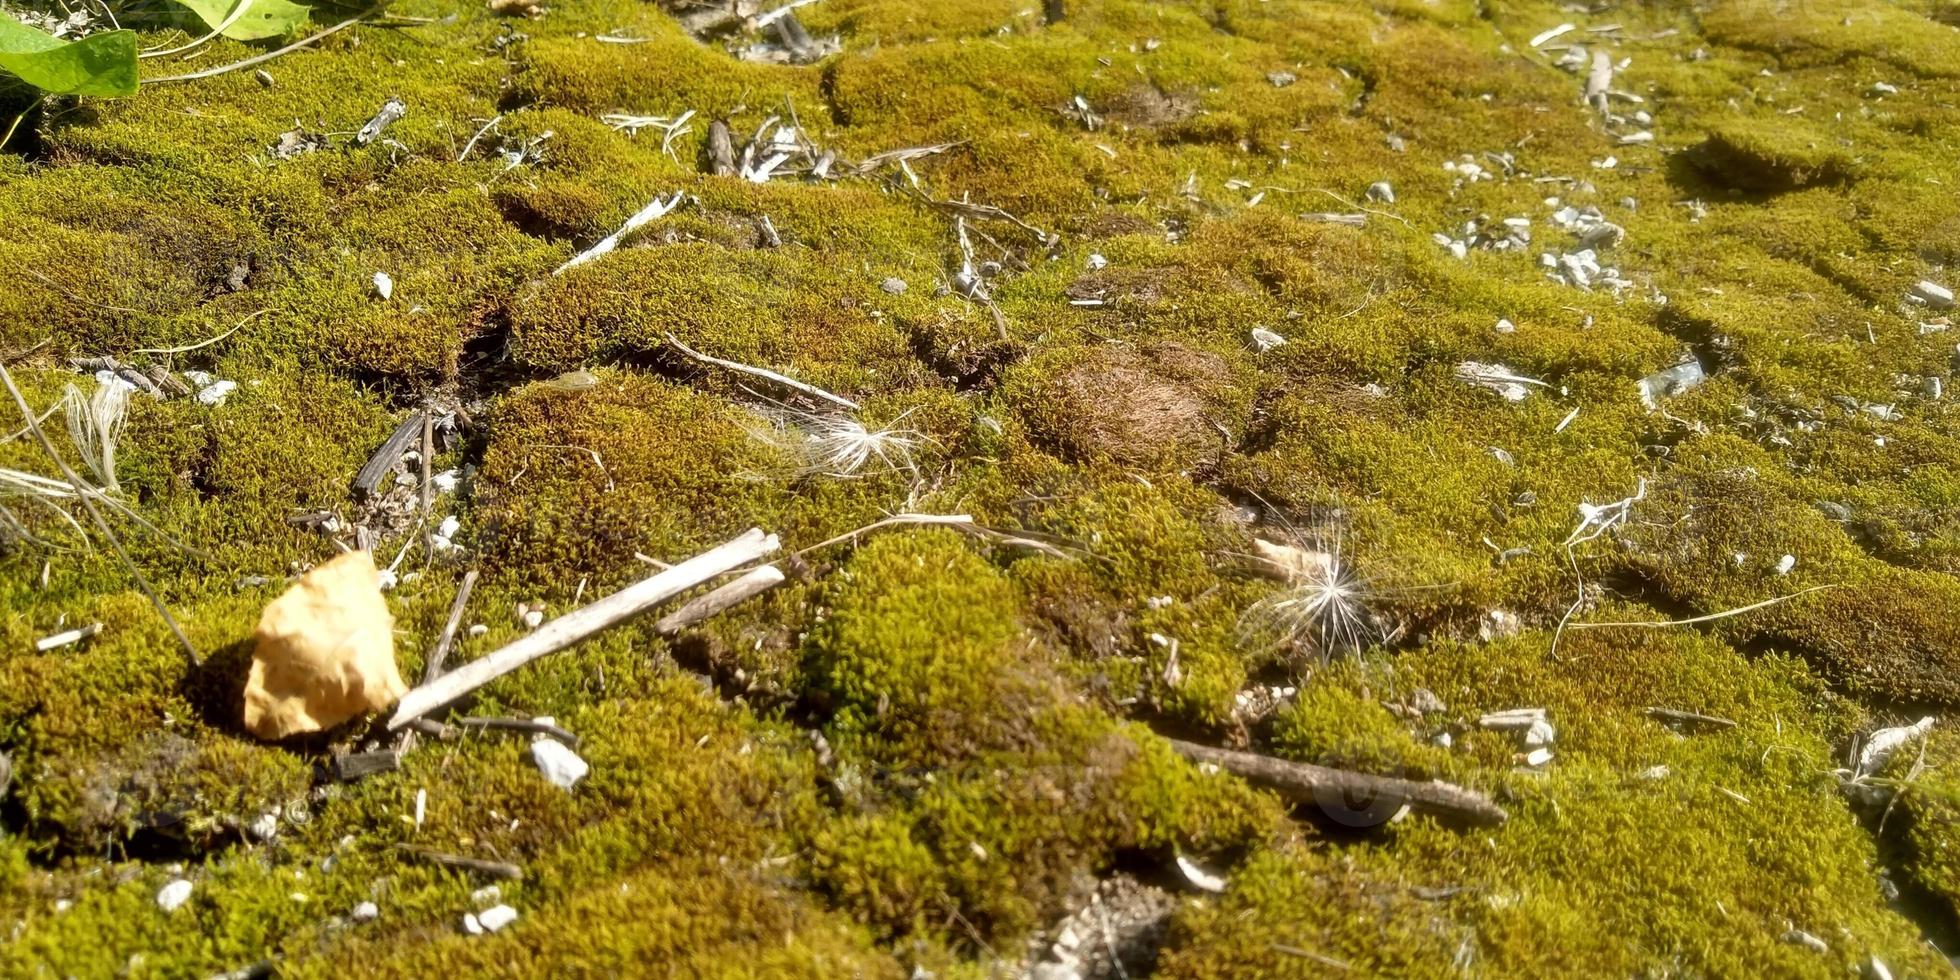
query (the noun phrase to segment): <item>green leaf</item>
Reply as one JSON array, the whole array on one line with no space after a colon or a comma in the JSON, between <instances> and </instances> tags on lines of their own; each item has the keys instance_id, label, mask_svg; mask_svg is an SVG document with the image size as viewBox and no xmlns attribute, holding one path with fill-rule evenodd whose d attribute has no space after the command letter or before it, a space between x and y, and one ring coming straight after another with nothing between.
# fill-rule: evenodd
<instances>
[{"instance_id":1,"label":"green leaf","mask_svg":"<svg viewBox=\"0 0 1960 980\"><path fill-rule=\"evenodd\" d=\"M306 20L310 12L309 8L284 0L175 0L179 4L193 12L213 30L223 27L222 36L236 40L250 40L281 36ZM242 3L246 8L241 12L238 8Z\"/></svg>"},{"instance_id":2,"label":"green leaf","mask_svg":"<svg viewBox=\"0 0 1960 980\"><path fill-rule=\"evenodd\" d=\"M138 86L136 35L130 30L118 30L96 34L74 41L65 41L26 25L5 14L0 14L0 70L14 75L36 87L50 93L107 96L127 96L135 93Z\"/></svg>"}]
</instances>

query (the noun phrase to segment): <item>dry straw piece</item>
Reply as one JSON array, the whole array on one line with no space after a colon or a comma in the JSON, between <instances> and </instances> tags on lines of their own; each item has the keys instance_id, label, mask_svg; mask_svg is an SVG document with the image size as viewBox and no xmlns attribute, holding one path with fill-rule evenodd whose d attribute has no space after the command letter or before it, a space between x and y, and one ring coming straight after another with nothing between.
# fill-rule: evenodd
<instances>
[{"instance_id":1,"label":"dry straw piece","mask_svg":"<svg viewBox=\"0 0 1960 980\"><path fill-rule=\"evenodd\" d=\"M387 707L409 689L399 672L393 654L392 617L380 590L380 575L368 551L351 551L315 567L265 608L257 629L252 668L245 691L244 720L252 734L268 740L330 728L363 713Z\"/></svg>"}]
</instances>

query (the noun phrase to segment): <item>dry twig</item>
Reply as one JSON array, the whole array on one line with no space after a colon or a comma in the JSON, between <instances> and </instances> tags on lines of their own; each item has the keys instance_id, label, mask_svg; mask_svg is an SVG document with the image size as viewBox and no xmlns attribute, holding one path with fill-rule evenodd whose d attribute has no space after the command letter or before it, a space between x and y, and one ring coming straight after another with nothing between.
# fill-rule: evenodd
<instances>
[{"instance_id":1,"label":"dry twig","mask_svg":"<svg viewBox=\"0 0 1960 980\"><path fill-rule=\"evenodd\" d=\"M626 621L684 591L777 550L778 538L753 529L719 546L549 622L504 647L418 687L404 695L387 727L397 729L420 717L452 703L497 678L546 655L566 649L588 637Z\"/></svg>"},{"instance_id":2,"label":"dry twig","mask_svg":"<svg viewBox=\"0 0 1960 980\"><path fill-rule=\"evenodd\" d=\"M1361 773L1206 746L1177 740L1168 740L1179 753L1196 762L1209 763L1252 782L1274 790L1296 803L1315 804L1326 794L1337 798L1400 801L1413 808L1460 822L1477 825L1501 825L1509 815L1486 795L1439 780L1424 782Z\"/></svg>"},{"instance_id":3,"label":"dry twig","mask_svg":"<svg viewBox=\"0 0 1960 980\"><path fill-rule=\"evenodd\" d=\"M668 333L665 338L669 344L686 356L700 362L775 382L798 392L830 403L851 411L858 410L859 404L824 390L773 371L707 355L695 350Z\"/></svg>"},{"instance_id":4,"label":"dry twig","mask_svg":"<svg viewBox=\"0 0 1960 980\"><path fill-rule=\"evenodd\" d=\"M39 425L27 402L4 363L0 363L0 378L35 438L78 496L98 529L108 540L120 560L191 658L193 666L201 663L201 657L180 626L129 556L121 542L96 506L95 494L66 463Z\"/></svg>"}]
</instances>

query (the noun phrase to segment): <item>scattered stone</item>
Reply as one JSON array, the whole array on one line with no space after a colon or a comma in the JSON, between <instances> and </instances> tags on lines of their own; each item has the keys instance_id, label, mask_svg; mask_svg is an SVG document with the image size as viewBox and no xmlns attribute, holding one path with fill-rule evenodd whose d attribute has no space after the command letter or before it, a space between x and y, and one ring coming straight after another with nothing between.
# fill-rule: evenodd
<instances>
[{"instance_id":1,"label":"scattered stone","mask_svg":"<svg viewBox=\"0 0 1960 980\"><path fill-rule=\"evenodd\" d=\"M223 405L230 394L238 388L237 382L230 380L216 380L198 390L195 397L198 402L205 405L215 407Z\"/></svg>"},{"instance_id":2,"label":"scattered stone","mask_svg":"<svg viewBox=\"0 0 1960 980\"><path fill-rule=\"evenodd\" d=\"M385 301L391 300L394 284L391 276L384 272L376 271L371 278L376 296Z\"/></svg>"},{"instance_id":3,"label":"scattered stone","mask_svg":"<svg viewBox=\"0 0 1960 980\"><path fill-rule=\"evenodd\" d=\"M475 918L483 931L493 933L498 931L514 922L518 917L518 911L507 905L499 904L476 914Z\"/></svg>"},{"instance_id":4,"label":"scattered stone","mask_svg":"<svg viewBox=\"0 0 1960 980\"><path fill-rule=\"evenodd\" d=\"M1394 191L1391 184L1384 180L1370 184L1363 195L1366 199L1383 203L1394 204L1396 199Z\"/></svg>"},{"instance_id":5,"label":"scattered stone","mask_svg":"<svg viewBox=\"0 0 1960 980\"><path fill-rule=\"evenodd\" d=\"M351 551L315 567L265 608L258 625L252 665L244 693L244 723L257 737L268 740L330 728L367 711L381 710L407 691L394 659L391 615L380 588L381 576L368 551Z\"/></svg>"},{"instance_id":6,"label":"scattered stone","mask_svg":"<svg viewBox=\"0 0 1960 980\"><path fill-rule=\"evenodd\" d=\"M357 923L364 923L373 921L378 918L379 911L377 904L371 901L365 901L356 905L350 913L351 920Z\"/></svg>"},{"instance_id":7,"label":"scattered stone","mask_svg":"<svg viewBox=\"0 0 1960 980\"><path fill-rule=\"evenodd\" d=\"M1785 932L1781 937L1784 942L1803 946L1820 954L1826 954L1830 951L1828 944L1821 938L1805 931L1793 928Z\"/></svg>"},{"instance_id":8,"label":"scattered stone","mask_svg":"<svg viewBox=\"0 0 1960 980\"><path fill-rule=\"evenodd\" d=\"M1254 327L1250 333L1251 341L1256 352L1265 353L1287 343L1286 339L1277 333L1264 327Z\"/></svg>"},{"instance_id":9,"label":"scattered stone","mask_svg":"<svg viewBox=\"0 0 1960 980\"><path fill-rule=\"evenodd\" d=\"M534 763L549 782L568 791L589 773L589 765L571 749L553 738L540 738L532 743L531 752Z\"/></svg>"},{"instance_id":10,"label":"scattered stone","mask_svg":"<svg viewBox=\"0 0 1960 980\"><path fill-rule=\"evenodd\" d=\"M1430 715L1441 714L1447 711L1447 706L1435 693L1428 689L1418 687L1412 693L1410 699L1410 706L1425 716Z\"/></svg>"},{"instance_id":11,"label":"scattered stone","mask_svg":"<svg viewBox=\"0 0 1960 980\"><path fill-rule=\"evenodd\" d=\"M407 110L406 104L399 97L390 97L375 114L355 135L353 139L356 145L365 146L376 140L386 128L404 116Z\"/></svg>"},{"instance_id":12,"label":"scattered stone","mask_svg":"<svg viewBox=\"0 0 1960 980\"><path fill-rule=\"evenodd\" d=\"M1297 82L1297 77L1294 73L1286 71L1276 71L1267 74L1266 78L1274 88L1285 88Z\"/></svg>"},{"instance_id":13,"label":"scattered stone","mask_svg":"<svg viewBox=\"0 0 1960 980\"><path fill-rule=\"evenodd\" d=\"M169 882L159 890L155 898L156 904L166 913L175 911L188 901L193 891L193 884L186 879L178 878Z\"/></svg>"},{"instance_id":14,"label":"scattered stone","mask_svg":"<svg viewBox=\"0 0 1960 980\"><path fill-rule=\"evenodd\" d=\"M902 295L907 291L908 285L904 280L897 277L887 277L880 284L881 289L888 294L895 295Z\"/></svg>"},{"instance_id":15,"label":"scattered stone","mask_svg":"<svg viewBox=\"0 0 1960 980\"><path fill-rule=\"evenodd\" d=\"M1908 300L1935 309L1947 309L1954 305L1955 296L1951 289L1930 280L1921 280L1910 287Z\"/></svg>"}]
</instances>

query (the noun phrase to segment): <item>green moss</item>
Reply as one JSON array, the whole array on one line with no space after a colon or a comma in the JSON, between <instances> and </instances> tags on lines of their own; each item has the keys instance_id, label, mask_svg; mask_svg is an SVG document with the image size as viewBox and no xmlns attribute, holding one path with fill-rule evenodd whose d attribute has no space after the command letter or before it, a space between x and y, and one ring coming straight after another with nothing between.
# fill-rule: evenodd
<instances>
[{"instance_id":1,"label":"green moss","mask_svg":"<svg viewBox=\"0 0 1960 980\"><path fill-rule=\"evenodd\" d=\"M1823 134L1786 121L1732 121L1714 130L1705 142L1695 148L1694 162L1708 170L1712 178L1735 188L1770 191L1847 181L1856 177L1857 165L1854 159Z\"/></svg>"},{"instance_id":2,"label":"green moss","mask_svg":"<svg viewBox=\"0 0 1960 980\"><path fill-rule=\"evenodd\" d=\"M1901 296L1922 277L1955 285L1955 30L1937 2L1646 4L1595 17L1550 4L1074 1L1057 25L1032 5L825 0L797 14L843 50L814 66L747 59L749 35L690 37L676 5L600 0L521 19L402 0L412 26L359 25L249 70L29 114L0 168L0 353L37 409L59 397L70 356L101 355L238 381L226 405L136 399L119 453L124 500L199 556L124 525L131 553L209 659L193 669L113 556L34 503L0 500L64 551L0 541L0 745L16 768L0 834L0 973L208 975L273 957L282 973L631 972L974 976L1019 971L1022 943L1076 909L1094 880L1190 854L1231 879L1226 895L1183 901L1159 963L1169 976L1322 974L1326 954L1373 973L1844 974L1875 954L1899 974L1935 971L1874 882L1876 860L1950 905L1941 740L1876 845L1826 773L1872 704L1951 704L1960 443L1925 378L1952 379L1952 332ZM522 634L516 604L568 608L753 525L781 534L792 581L676 640L632 623L490 684L466 711L558 717L594 771L570 794L543 782L512 735L422 743L394 774L311 786L329 753L361 747L352 731L280 748L247 742L235 716L250 627L265 599L334 545L288 519L327 509L403 548L415 523L348 498L349 478L410 405L463 408L438 464L462 478L430 515L461 520L456 548L425 564L411 547L391 597L404 671L415 675L466 564L484 572L453 659L464 663ZM1460 782L1496 795L1513 819L1473 836L1418 815L1362 832L1271 797L1181 761L1145 726L1304 760ZM1254 539L1341 550L1376 632L1355 657L1326 663L1246 630L1245 612L1283 586L1256 574ZM916 431L911 469L802 473L794 439L756 410L782 393L679 355L668 334L705 353L783 372L861 402L860 422ZM792 112L837 179L752 182L702 173L708 124L724 119L738 141ZM1595 206L1627 235L1602 256L1636 283L1620 295L1547 281L1536 256L1577 247L1548 214ZM457 934L479 881L411 859L399 842L522 864L502 895L523 917L497 937ZM1583 81L1525 39L1567 20L1617 63L1613 121L1579 104ZM1559 728L1550 767L1520 772L1516 739L1475 727L1484 711L1544 705ZM801 551L896 512L953 514L1066 551L913 528ZM983 216L962 222L1000 317L946 288L965 262L946 200L1001 207L1058 240ZM1453 257L1430 237L1516 216L1532 220L1532 248ZM599 261L551 274L655 197L686 201ZM1692 352L1710 379L1648 407L1636 381ZM1719 613L1820 584L1835 587L1688 630L1582 627ZM1514 403L1455 377L1473 359L1545 381ZM1584 507L1625 498L1647 484L1624 526L1566 549ZM1678 736L1643 714L1650 703L1731 717L1733 730ZM616 131L601 115L692 112L689 133ZM349 137L391 95L410 113L366 147ZM902 169L851 172L873 153L945 143ZM28 439L0 442L0 466L51 472ZM100 620L87 644L30 653L39 636ZM224 40L165 75L266 50ZM173 917L153 897L177 873L198 889ZM270 149L295 126L326 143L279 160ZM1794 927L1826 939L1827 955L1779 940ZM278 807L273 841L239 830ZM190 39L143 24L146 48ZM1467 153L1492 180L1444 170ZM1369 208L1359 228L1315 217ZM1254 326L1288 342L1255 352Z\"/></svg>"}]
</instances>

